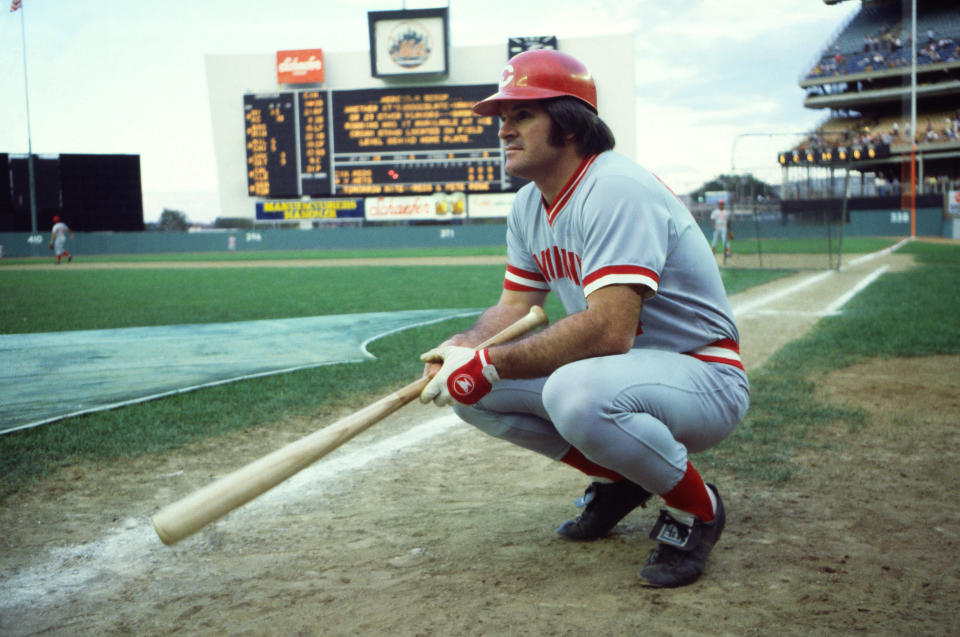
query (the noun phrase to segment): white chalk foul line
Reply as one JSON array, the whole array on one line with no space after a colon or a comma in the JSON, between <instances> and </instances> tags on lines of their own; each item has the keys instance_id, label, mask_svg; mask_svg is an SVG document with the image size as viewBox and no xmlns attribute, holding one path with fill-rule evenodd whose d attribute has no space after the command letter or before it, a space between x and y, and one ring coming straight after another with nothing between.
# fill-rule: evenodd
<instances>
[{"instance_id":1,"label":"white chalk foul line","mask_svg":"<svg viewBox=\"0 0 960 637\"><path fill-rule=\"evenodd\" d=\"M847 266L842 266L841 269L845 269L847 267L853 267L870 260L890 254L909 242L913 241L913 237L908 237L889 247L876 252L867 254L852 260L850 262Z\"/></svg>"},{"instance_id":2,"label":"white chalk foul line","mask_svg":"<svg viewBox=\"0 0 960 637\"><path fill-rule=\"evenodd\" d=\"M883 274L889 269L889 265L883 265L876 269L868 275L859 281L848 291L825 308L822 312L823 315L833 315L838 314L841 308L855 296Z\"/></svg>"},{"instance_id":3,"label":"white chalk foul line","mask_svg":"<svg viewBox=\"0 0 960 637\"><path fill-rule=\"evenodd\" d=\"M819 283L829 277L836 274L836 271L830 270L806 278L790 286L786 287L754 300L739 304L733 307L733 311L736 316L747 315L762 309L780 299L791 295L798 291L815 284Z\"/></svg>"},{"instance_id":4,"label":"white chalk foul line","mask_svg":"<svg viewBox=\"0 0 960 637\"><path fill-rule=\"evenodd\" d=\"M325 458L306 468L250 503L252 504L262 501L262 505L268 505L277 499L284 499L309 497L312 491L323 491L323 481L340 477L350 471L357 470L372 461L386 458L393 454L443 433L463 422L449 410L444 410L443 415L413 427L411 429L379 441L358 447L346 453ZM242 513L243 509L237 511Z\"/></svg>"},{"instance_id":5,"label":"white chalk foul line","mask_svg":"<svg viewBox=\"0 0 960 637\"><path fill-rule=\"evenodd\" d=\"M63 547L51 547L38 563L31 567L0 573L0 609L25 608L36 609L62 603L82 590L100 586L112 589L123 588L127 579L137 577L149 570L171 567L171 562L189 562L197 550L207 550L195 543L182 552L164 546L156 535L149 519L128 518L119 526L106 530L103 537L91 542ZM263 508L279 509L288 504L318 498L335 480L376 460L382 461L397 453L445 432L463 422L451 412L445 409L444 414L401 433L329 458L308 467L280 485L214 524L230 524L248 530L244 518L256 515L263 516Z\"/></svg>"},{"instance_id":6,"label":"white chalk foul line","mask_svg":"<svg viewBox=\"0 0 960 637\"><path fill-rule=\"evenodd\" d=\"M837 274L837 270L829 270L806 278L792 285L751 301L738 304L732 307L735 316L740 317L751 315L779 313L790 313L798 315L812 314L819 316L825 316L837 314L840 308L887 270L890 266L882 266L855 284L853 288L822 310L816 311L779 311L767 307L776 301L789 296L809 286L817 284L831 276ZM859 257L853 260L846 266L842 266L841 270L856 266L873 259L890 254L912 240L907 238L885 249Z\"/></svg>"}]
</instances>

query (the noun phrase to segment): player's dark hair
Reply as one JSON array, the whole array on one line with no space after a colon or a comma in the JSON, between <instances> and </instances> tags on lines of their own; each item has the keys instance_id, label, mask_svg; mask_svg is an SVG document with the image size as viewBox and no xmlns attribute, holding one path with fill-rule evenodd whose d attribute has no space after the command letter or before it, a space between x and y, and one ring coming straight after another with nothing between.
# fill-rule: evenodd
<instances>
[{"instance_id":1,"label":"player's dark hair","mask_svg":"<svg viewBox=\"0 0 960 637\"><path fill-rule=\"evenodd\" d=\"M576 98L564 96L542 101L543 107L551 119L551 128L548 142L555 147L562 147L571 134L580 154L586 156L600 153L615 148L615 139L613 133L603 120L588 106Z\"/></svg>"}]
</instances>

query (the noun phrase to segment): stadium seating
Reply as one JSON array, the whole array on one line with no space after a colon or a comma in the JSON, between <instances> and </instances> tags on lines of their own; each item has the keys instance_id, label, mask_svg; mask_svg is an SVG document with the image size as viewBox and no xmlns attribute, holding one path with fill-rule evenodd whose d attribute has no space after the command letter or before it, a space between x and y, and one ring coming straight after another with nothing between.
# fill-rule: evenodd
<instances>
[{"instance_id":1,"label":"stadium seating","mask_svg":"<svg viewBox=\"0 0 960 637\"><path fill-rule=\"evenodd\" d=\"M859 12L821 54L819 61L807 75L809 79L868 73L894 68L909 66L911 62L911 49L909 45L911 26L909 19L901 19L901 2L891 2L886 4L865 4ZM945 5L926 8L917 16L918 66L938 63L960 61L960 12L956 7ZM932 41L928 33L933 33Z\"/></svg>"},{"instance_id":2,"label":"stadium seating","mask_svg":"<svg viewBox=\"0 0 960 637\"><path fill-rule=\"evenodd\" d=\"M857 116L853 117L832 117L816 128L798 148L802 150L811 149L815 150L857 146L904 145L909 145L909 119L901 116L885 115L876 117ZM957 132L960 127L960 112L941 109L918 114L917 125L919 132L917 143L921 146L929 144L960 144ZM928 127L934 134L928 136Z\"/></svg>"}]
</instances>

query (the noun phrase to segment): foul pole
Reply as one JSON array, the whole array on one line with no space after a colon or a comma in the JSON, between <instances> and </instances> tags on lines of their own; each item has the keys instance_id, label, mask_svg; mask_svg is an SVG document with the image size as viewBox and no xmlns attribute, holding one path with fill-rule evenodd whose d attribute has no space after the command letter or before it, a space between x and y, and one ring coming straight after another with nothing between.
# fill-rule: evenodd
<instances>
[{"instance_id":1,"label":"foul pole","mask_svg":"<svg viewBox=\"0 0 960 637\"><path fill-rule=\"evenodd\" d=\"M911 237L916 237L916 205L917 183L916 155L917 149L916 106L917 96L916 89L917 67L917 0L912 0L911 37L912 50L911 69L911 125L910 129L912 137L911 142L910 177L910 217Z\"/></svg>"}]
</instances>

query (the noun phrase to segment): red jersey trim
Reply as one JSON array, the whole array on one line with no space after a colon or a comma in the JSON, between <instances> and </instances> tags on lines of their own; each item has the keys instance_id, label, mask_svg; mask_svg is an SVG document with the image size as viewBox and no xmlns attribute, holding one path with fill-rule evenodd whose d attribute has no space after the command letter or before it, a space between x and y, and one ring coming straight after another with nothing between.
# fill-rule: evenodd
<instances>
[{"instance_id":1,"label":"red jersey trim","mask_svg":"<svg viewBox=\"0 0 960 637\"><path fill-rule=\"evenodd\" d=\"M527 291L534 292L549 291L549 286L541 273L523 270L511 265L507 265L503 287L508 290L515 291Z\"/></svg>"},{"instance_id":2,"label":"red jersey trim","mask_svg":"<svg viewBox=\"0 0 960 637\"><path fill-rule=\"evenodd\" d=\"M745 371L739 352L739 344L731 339L721 339L710 344L696 349L685 354L706 362L722 363L731 365Z\"/></svg>"},{"instance_id":3,"label":"red jersey trim","mask_svg":"<svg viewBox=\"0 0 960 637\"><path fill-rule=\"evenodd\" d=\"M659 285L659 275L652 270L641 266L619 265L601 268L583 277L584 294L588 295L602 287L615 284L638 285L643 285L649 288L654 294L657 290Z\"/></svg>"},{"instance_id":4,"label":"red jersey trim","mask_svg":"<svg viewBox=\"0 0 960 637\"><path fill-rule=\"evenodd\" d=\"M568 180L551 206L546 204L541 197L547 216L548 224L552 225L557 216L569 200L589 168L599 155L591 155L583 159L583 160Z\"/></svg>"}]
</instances>

